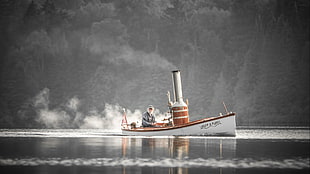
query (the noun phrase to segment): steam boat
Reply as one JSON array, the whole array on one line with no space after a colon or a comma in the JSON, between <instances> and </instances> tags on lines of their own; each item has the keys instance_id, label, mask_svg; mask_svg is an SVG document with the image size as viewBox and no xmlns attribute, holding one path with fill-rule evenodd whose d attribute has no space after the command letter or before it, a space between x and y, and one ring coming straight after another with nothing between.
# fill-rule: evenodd
<instances>
[{"instance_id":1,"label":"steam boat","mask_svg":"<svg viewBox=\"0 0 310 174\"><path fill-rule=\"evenodd\" d=\"M235 122L235 113L228 111L224 102L223 103L226 113L221 115L221 113L217 116L212 117L208 117L201 119L193 121L189 121L188 106L188 102L185 103L183 100L181 80L180 70L172 71L173 90L174 96L174 102L171 101L170 97L170 93L167 94L168 98L168 103L169 113L171 117L167 119L170 122L166 123L156 123L154 127L136 127L135 123L128 124L125 111L122 121L121 127L123 135L146 136L176 136L189 135L212 136L235 136L236 123Z\"/></svg>"}]
</instances>

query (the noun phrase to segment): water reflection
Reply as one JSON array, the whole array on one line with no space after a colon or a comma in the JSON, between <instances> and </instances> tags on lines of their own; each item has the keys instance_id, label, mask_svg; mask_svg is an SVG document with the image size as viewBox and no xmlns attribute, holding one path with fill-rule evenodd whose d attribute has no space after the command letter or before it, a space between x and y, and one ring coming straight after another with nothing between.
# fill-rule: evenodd
<instances>
[{"instance_id":1,"label":"water reflection","mask_svg":"<svg viewBox=\"0 0 310 174\"><path fill-rule=\"evenodd\" d=\"M183 174L192 173L271 173L275 171L280 171L277 173L308 173L310 164L309 161L309 139L240 139L220 137L134 137L112 136L103 136L101 137L5 137L0 138L0 169L2 173L95 173L171 173Z\"/></svg>"},{"instance_id":2,"label":"water reflection","mask_svg":"<svg viewBox=\"0 0 310 174\"><path fill-rule=\"evenodd\" d=\"M176 138L174 139L170 139L170 144L171 146L167 149L169 149L170 157L175 158L180 160L188 157L189 147L189 140L188 138L178 139L180 138ZM179 167L177 168L169 168L169 173L174 174L174 173L181 174L188 174L188 168L183 168Z\"/></svg>"},{"instance_id":3,"label":"water reflection","mask_svg":"<svg viewBox=\"0 0 310 174\"><path fill-rule=\"evenodd\" d=\"M161 166L157 164L153 166L148 164L141 167L141 173L158 173L162 172L172 174L185 174L189 173L189 170L195 171L209 171L213 173L222 173L223 171L221 167L217 166L213 168L208 164L206 167L200 165L195 168L190 168L187 166L192 166L193 161L197 160L204 161L211 159L212 160L230 159L235 158L236 144L236 139L213 139L177 137L171 138L140 138L122 137L122 158L135 158L150 159L156 162L160 161ZM123 168L123 173L129 172L130 173L132 169L125 166ZM225 168L224 170L229 170L229 173L234 173L234 169Z\"/></svg>"},{"instance_id":4,"label":"water reflection","mask_svg":"<svg viewBox=\"0 0 310 174\"><path fill-rule=\"evenodd\" d=\"M123 137L122 140L122 153L123 157L142 157L147 158L162 157L181 158L187 156L189 148L189 139L187 138L135 138Z\"/></svg>"}]
</instances>

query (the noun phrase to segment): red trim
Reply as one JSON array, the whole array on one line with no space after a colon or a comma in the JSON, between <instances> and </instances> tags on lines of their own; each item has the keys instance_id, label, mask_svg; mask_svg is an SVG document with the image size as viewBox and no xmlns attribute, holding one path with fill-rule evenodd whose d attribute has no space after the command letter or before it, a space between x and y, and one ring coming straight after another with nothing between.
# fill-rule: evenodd
<instances>
[{"instance_id":1,"label":"red trim","mask_svg":"<svg viewBox=\"0 0 310 174\"><path fill-rule=\"evenodd\" d=\"M163 131L168 130L181 128L190 126L206 122L217 120L222 118L231 117L229 116L234 116L237 114L233 113L231 113L226 115L215 117L206 118L198 120L197 120L183 124L183 125L172 126L166 127L147 127L143 128L129 129L122 129L123 131L138 132L146 132L159 131Z\"/></svg>"},{"instance_id":2,"label":"red trim","mask_svg":"<svg viewBox=\"0 0 310 174\"><path fill-rule=\"evenodd\" d=\"M188 109L187 106L182 106L178 107L174 107L171 109L175 111L180 110L187 110Z\"/></svg>"}]
</instances>

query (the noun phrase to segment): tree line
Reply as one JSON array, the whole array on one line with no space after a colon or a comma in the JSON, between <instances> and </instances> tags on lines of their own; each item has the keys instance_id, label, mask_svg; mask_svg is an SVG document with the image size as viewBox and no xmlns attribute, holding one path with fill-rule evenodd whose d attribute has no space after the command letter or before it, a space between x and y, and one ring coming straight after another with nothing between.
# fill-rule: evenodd
<instances>
[{"instance_id":1,"label":"tree line","mask_svg":"<svg viewBox=\"0 0 310 174\"><path fill-rule=\"evenodd\" d=\"M172 90L170 70L181 69L184 97L189 99L189 110L191 119L197 119L209 115L213 116L225 111L222 105L223 100L230 110L237 112L237 125L309 125L309 1L305 0L157 0L134 0L130 1L114 0L38 0L24 1L12 0L0 2L0 54L1 58L0 95L0 127L6 128L21 127L35 128L43 126L37 122L37 107L34 103L35 97L42 90L49 89L49 108L56 108L64 110L71 115L65 105L72 97L80 98L81 104L78 110L85 114L94 109L103 111L106 103L121 105L132 110L137 109L144 110L149 103L164 112L166 108L166 90Z\"/></svg>"}]
</instances>

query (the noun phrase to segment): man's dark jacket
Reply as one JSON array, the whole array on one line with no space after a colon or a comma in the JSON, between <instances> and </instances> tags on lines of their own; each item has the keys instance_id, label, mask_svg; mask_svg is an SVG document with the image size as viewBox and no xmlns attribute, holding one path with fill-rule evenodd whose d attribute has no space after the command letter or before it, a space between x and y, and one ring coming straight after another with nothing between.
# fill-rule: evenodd
<instances>
[{"instance_id":1,"label":"man's dark jacket","mask_svg":"<svg viewBox=\"0 0 310 174\"><path fill-rule=\"evenodd\" d=\"M142 126L145 127L151 127L153 126L152 123L155 123L155 118L154 114L151 114L150 116L149 112L144 112L142 116Z\"/></svg>"}]
</instances>

